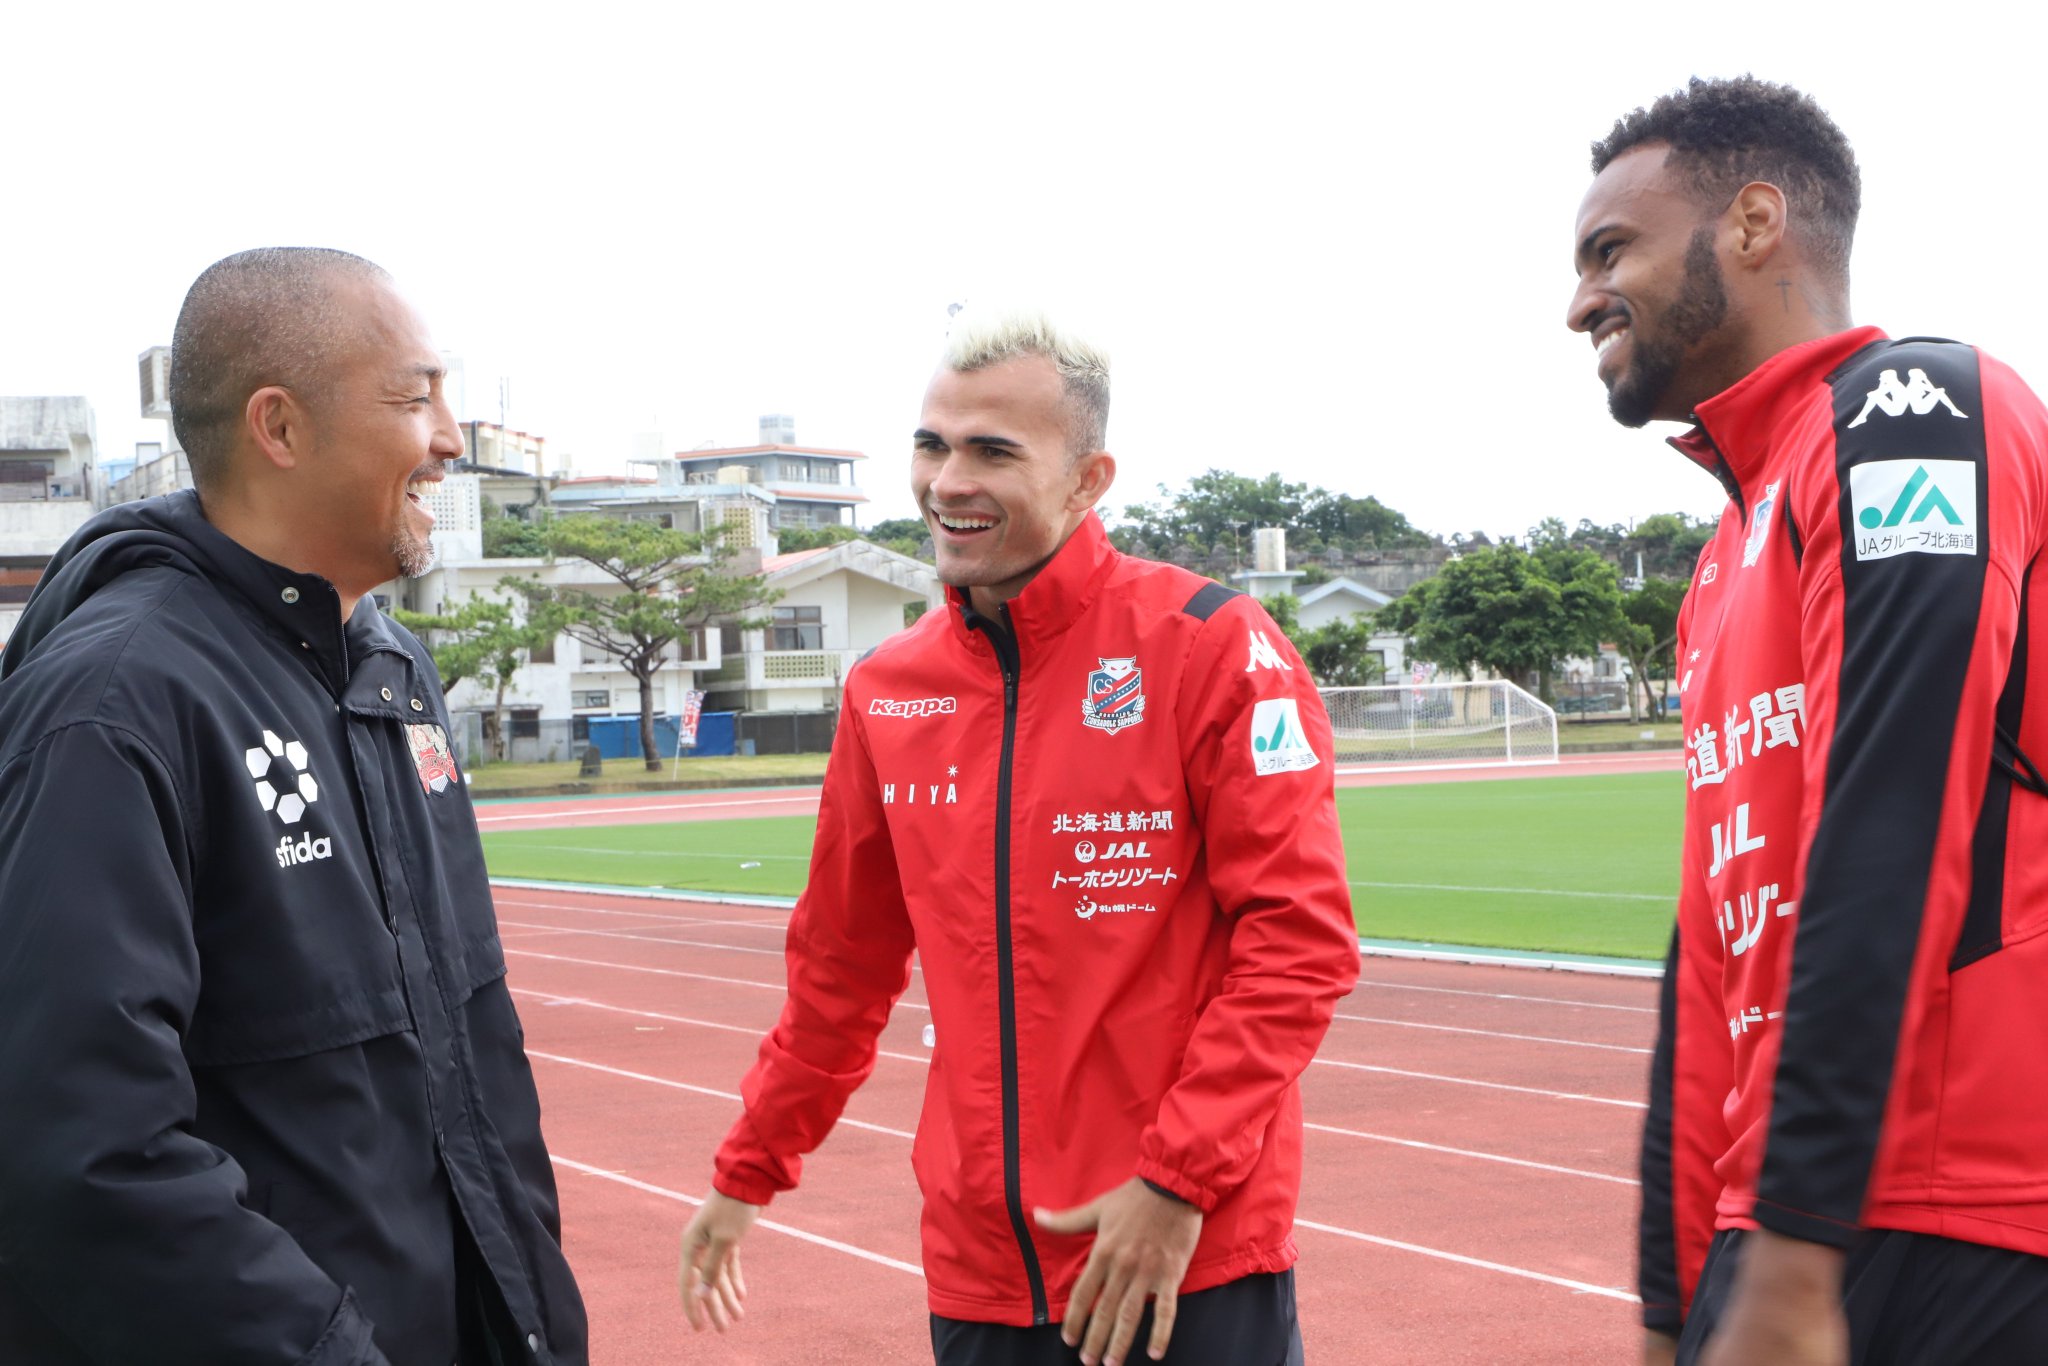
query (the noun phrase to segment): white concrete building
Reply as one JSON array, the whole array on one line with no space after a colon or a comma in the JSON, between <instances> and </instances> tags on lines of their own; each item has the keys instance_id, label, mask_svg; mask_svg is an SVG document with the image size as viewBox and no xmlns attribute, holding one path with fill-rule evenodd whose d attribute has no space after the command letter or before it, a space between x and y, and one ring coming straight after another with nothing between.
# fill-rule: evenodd
<instances>
[{"instance_id":1,"label":"white concrete building","mask_svg":"<svg viewBox=\"0 0 2048 1366\"><path fill-rule=\"evenodd\" d=\"M906 606L939 601L941 590L932 567L865 542L851 541L822 549L778 555L768 525L769 501L751 486L662 486L659 481L581 480L554 485L549 501L558 514L583 509L619 516L656 518L685 531L717 519L758 539L734 561L740 572L761 572L784 597L758 612L772 623L762 629L712 625L672 648L654 681L656 714L676 716L689 689L707 692L706 709L757 712L827 711L836 708L845 672L860 655L903 627ZM426 613L451 612L472 595L509 600L504 577L529 577L548 584L616 592L616 582L594 566L576 560L482 558L481 507L488 476L451 472L428 501L436 516L437 565L419 579L382 586L379 602ZM586 736L588 718L638 713L638 682L615 658L562 634L521 669L506 698L513 759L567 759ZM495 690L465 680L448 697L451 712L483 715L495 710Z\"/></svg>"},{"instance_id":2,"label":"white concrete building","mask_svg":"<svg viewBox=\"0 0 2048 1366\"><path fill-rule=\"evenodd\" d=\"M85 397L36 397L0 397L0 558L48 557L105 502L106 488L98 466L94 416Z\"/></svg>"}]
</instances>

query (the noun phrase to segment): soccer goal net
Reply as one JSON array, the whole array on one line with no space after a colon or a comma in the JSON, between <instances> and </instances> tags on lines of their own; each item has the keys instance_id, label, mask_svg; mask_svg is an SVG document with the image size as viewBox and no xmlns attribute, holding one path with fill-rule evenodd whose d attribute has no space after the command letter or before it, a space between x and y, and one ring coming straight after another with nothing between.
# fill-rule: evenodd
<instances>
[{"instance_id":1,"label":"soccer goal net","mask_svg":"<svg viewBox=\"0 0 2048 1366\"><path fill-rule=\"evenodd\" d=\"M1428 763L1441 765L1476 766L1557 762L1558 750L1556 713L1537 698L1506 680L1324 688L1320 691L1332 723L1337 765L1349 767Z\"/></svg>"}]
</instances>

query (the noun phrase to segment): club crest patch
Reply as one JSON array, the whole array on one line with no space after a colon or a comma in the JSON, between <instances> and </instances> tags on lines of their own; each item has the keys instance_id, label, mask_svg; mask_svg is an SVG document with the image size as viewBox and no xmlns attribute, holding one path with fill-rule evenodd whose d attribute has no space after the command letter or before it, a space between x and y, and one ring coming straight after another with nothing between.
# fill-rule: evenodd
<instances>
[{"instance_id":1,"label":"club crest patch","mask_svg":"<svg viewBox=\"0 0 2048 1366\"><path fill-rule=\"evenodd\" d=\"M1100 668L1088 674L1086 692L1082 705L1083 725L1113 734L1142 720L1145 704L1141 671L1134 658L1099 658Z\"/></svg>"},{"instance_id":2,"label":"club crest patch","mask_svg":"<svg viewBox=\"0 0 2048 1366\"><path fill-rule=\"evenodd\" d=\"M438 794L447 790L451 784L459 782L459 775L445 731L441 726L429 724L407 724L405 728L409 745L423 790L430 794Z\"/></svg>"}]
</instances>

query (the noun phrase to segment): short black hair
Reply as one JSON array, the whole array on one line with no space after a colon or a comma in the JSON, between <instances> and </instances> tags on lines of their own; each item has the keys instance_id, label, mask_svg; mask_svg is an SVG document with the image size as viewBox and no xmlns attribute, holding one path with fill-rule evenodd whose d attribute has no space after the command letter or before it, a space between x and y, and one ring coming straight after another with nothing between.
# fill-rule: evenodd
<instances>
[{"instance_id":1,"label":"short black hair","mask_svg":"<svg viewBox=\"0 0 2048 1366\"><path fill-rule=\"evenodd\" d=\"M202 272L186 295L173 334L168 390L173 427L201 490L216 487L226 470L236 428L250 395L260 388L281 384L312 404L324 399L334 350L349 332L334 289L343 279L389 278L380 266L352 254L328 248L256 248L224 258Z\"/></svg>"},{"instance_id":2,"label":"short black hair","mask_svg":"<svg viewBox=\"0 0 2048 1366\"><path fill-rule=\"evenodd\" d=\"M1845 282L1860 203L1860 172L1846 136L1812 97L1793 88L1745 75L1731 79L1705 80L1693 76L1685 89L1674 91L1618 120L1608 136L1592 145L1592 169L1596 175L1622 154L1644 145L1667 145L1671 152L1671 164L1689 173L1701 204L1718 213L1744 185L1757 180L1775 185L1785 192L1791 216L1810 232L1817 262L1839 281Z\"/></svg>"}]
</instances>

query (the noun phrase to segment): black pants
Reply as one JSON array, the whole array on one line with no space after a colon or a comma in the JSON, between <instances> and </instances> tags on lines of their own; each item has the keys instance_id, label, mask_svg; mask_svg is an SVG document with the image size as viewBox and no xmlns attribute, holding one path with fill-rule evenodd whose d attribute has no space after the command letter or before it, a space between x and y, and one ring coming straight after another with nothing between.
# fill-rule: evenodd
<instances>
[{"instance_id":1,"label":"black pants","mask_svg":"<svg viewBox=\"0 0 2048 1366\"><path fill-rule=\"evenodd\" d=\"M1255 1274L1179 1298L1175 1322L1164 1366L1303 1366L1303 1352L1296 1310L1293 1271L1272 1274ZM1059 1323L1033 1327L1012 1327L931 1316L934 1357L938 1366L1077 1366L1080 1351L1062 1344ZM1149 1304L1125 1357L1134 1366L1149 1365L1147 1350L1153 1319Z\"/></svg>"},{"instance_id":2,"label":"black pants","mask_svg":"<svg viewBox=\"0 0 2048 1366\"><path fill-rule=\"evenodd\" d=\"M1865 1231L1849 1249L1845 1266L1843 1302L1851 1333L1851 1366L2037 1366L2048 1361L2048 1258L1928 1235L1880 1229ZM1741 1230L1722 1230L1713 1241L1679 1345L1678 1366L1696 1362L1727 1303L1746 1235Z\"/></svg>"}]
</instances>

